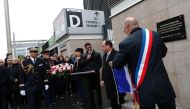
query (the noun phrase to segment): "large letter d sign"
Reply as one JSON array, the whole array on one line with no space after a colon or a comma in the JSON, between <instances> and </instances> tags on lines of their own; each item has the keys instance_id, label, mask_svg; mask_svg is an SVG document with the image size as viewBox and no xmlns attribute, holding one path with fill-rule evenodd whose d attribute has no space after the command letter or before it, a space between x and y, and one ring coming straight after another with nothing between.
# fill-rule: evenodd
<instances>
[{"instance_id":1,"label":"large letter d sign","mask_svg":"<svg viewBox=\"0 0 190 109\"><path fill-rule=\"evenodd\" d=\"M70 25L72 27L78 27L79 26L81 22L79 17L75 15L69 15ZM75 19L75 24L74 22Z\"/></svg>"}]
</instances>

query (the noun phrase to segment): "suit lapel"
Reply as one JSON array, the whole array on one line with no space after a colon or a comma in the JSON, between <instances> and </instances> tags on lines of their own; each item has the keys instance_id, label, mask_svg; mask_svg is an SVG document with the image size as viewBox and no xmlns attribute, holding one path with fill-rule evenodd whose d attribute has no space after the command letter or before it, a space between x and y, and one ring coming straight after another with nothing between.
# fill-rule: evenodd
<instances>
[{"instance_id":1,"label":"suit lapel","mask_svg":"<svg viewBox=\"0 0 190 109\"><path fill-rule=\"evenodd\" d=\"M103 62L106 63L106 57L107 53L106 52L103 56Z\"/></svg>"},{"instance_id":2,"label":"suit lapel","mask_svg":"<svg viewBox=\"0 0 190 109\"><path fill-rule=\"evenodd\" d=\"M34 67L35 65L31 59L30 57L28 60L28 63L33 65Z\"/></svg>"},{"instance_id":3,"label":"suit lapel","mask_svg":"<svg viewBox=\"0 0 190 109\"><path fill-rule=\"evenodd\" d=\"M112 50L111 53L110 53L108 58L106 62L112 61L113 59L114 50Z\"/></svg>"}]
</instances>

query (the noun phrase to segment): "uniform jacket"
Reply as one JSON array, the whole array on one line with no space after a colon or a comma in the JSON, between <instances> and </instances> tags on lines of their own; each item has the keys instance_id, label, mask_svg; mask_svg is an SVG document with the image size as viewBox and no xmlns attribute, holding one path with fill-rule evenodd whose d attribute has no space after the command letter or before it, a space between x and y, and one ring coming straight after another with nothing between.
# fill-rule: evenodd
<instances>
[{"instance_id":1,"label":"uniform jacket","mask_svg":"<svg viewBox=\"0 0 190 109\"><path fill-rule=\"evenodd\" d=\"M31 65L33 66L33 70L31 70L28 74L26 70L25 72L21 66L21 73L19 77L20 81L20 85L21 89L26 90L26 92L29 92L42 91L42 88L43 90L45 84L47 84L47 75L45 62L44 60L40 58L36 58L36 60L35 65L30 58L24 61L23 62L23 66L25 66L25 67L30 64Z\"/></svg>"},{"instance_id":2,"label":"uniform jacket","mask_svg":"<svg viewBox=\"0 0 190 109\"><path fill-rule=\"evenodd\" d=\"M162 58L166 57L167 49L165 45L161 39L159 34L157 32L153 32L153 40L151 53L149 62L146 74L144 80L144 81L137 91L139 91L140 103L141 106L147 106L158 103L162 103L170 101L175 99L175 93L171 84L169 80L168 75L163 62ZM116 68L121 68L125 65L128 64L129 72L131 72L132 80L133 84L134 82L135 72L141 48L142 33L142 29L140 28L135 28L137 29L133 29L129 36L122 41L119 45L119 51L115 57L113 61L113 66Z\"/></svg>"}]
</instances>

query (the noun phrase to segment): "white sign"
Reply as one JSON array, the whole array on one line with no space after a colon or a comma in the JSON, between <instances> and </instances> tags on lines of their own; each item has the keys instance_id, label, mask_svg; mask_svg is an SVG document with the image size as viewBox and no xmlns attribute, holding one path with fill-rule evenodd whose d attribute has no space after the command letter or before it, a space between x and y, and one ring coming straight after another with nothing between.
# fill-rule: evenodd
<instances>
[{"instance_id":1,"label":"white sign","mask_svg":"<svg viewBox=\"0 0 190 109\"><path fill-rule=\"evenodd\" d=\"M103 11L88 10L74 9L63 9L62 11L55 20L54 23L54 28L55 36L57 40L62 37L66 34L84 34L94 34L98 35L99 34L103 34L102 26L105 24L105 20Z\"/></svg>"}]
</instances>

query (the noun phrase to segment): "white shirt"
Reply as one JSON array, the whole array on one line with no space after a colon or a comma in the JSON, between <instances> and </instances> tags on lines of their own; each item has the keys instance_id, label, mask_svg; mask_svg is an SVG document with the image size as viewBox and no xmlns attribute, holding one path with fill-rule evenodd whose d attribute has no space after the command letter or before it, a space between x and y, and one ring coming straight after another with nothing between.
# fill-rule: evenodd
<instances>
[{"instance_id":1,"label":"white shirt","mask_svg":"<svg viewBox=\"0 0 190 109\"><path fill-rule=\"evenodd\" d=\"M35 58L30 57L30 58L35 65L35 60L36 62Z\"/></svg>"}]
</instances>

